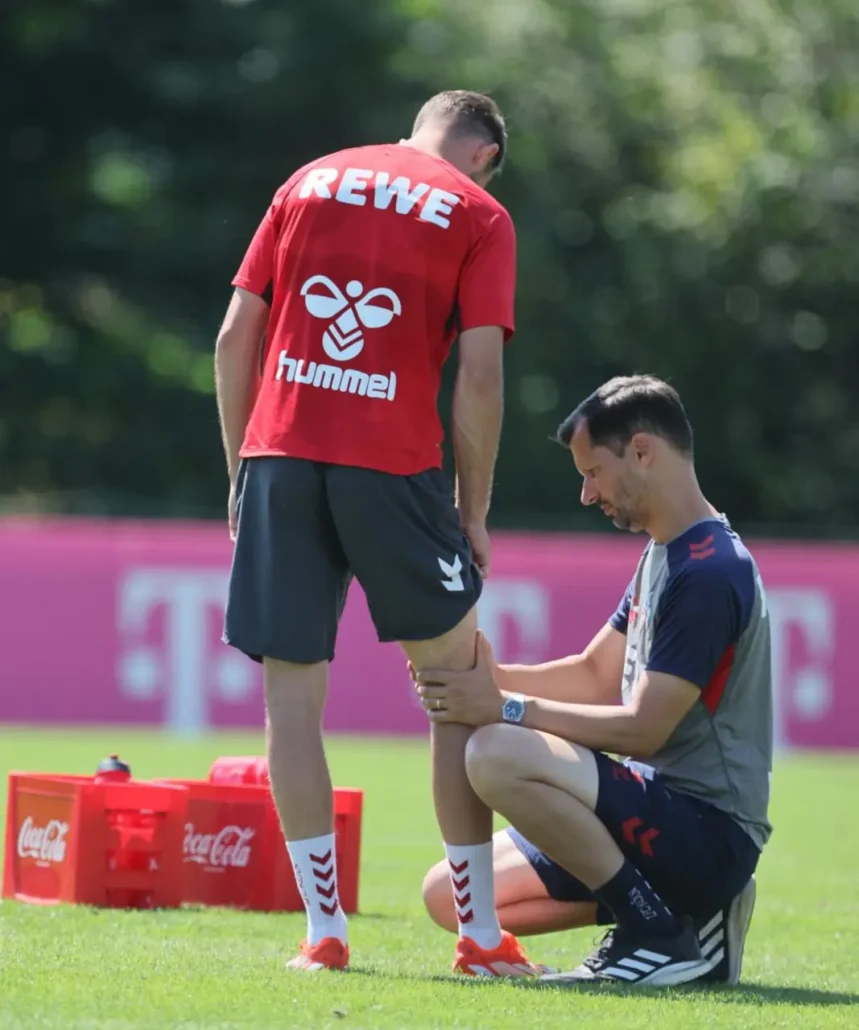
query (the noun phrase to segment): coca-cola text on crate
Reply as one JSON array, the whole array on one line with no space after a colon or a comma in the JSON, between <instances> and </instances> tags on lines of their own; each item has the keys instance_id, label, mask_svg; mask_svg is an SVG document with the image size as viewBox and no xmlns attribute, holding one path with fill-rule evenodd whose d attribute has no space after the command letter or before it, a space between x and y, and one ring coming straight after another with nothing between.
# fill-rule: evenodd
<instances>
[{"instance_id":1,"label":"coca-cola text on crate","mask_svg":"<svg viewBox=\"0 0 859 1030\"><path fill-rule=\"evenodd\" d=\"M21 824L17 841L17 852L20 859L32 859L37 866L46 867L52 864L62 864L65 858L69 828L69 823L59 819L51 819L43 826L36 825L32 815L28 815Z\"/></svg>"},{"instance_id":2,"label":"coca-cola text on crate","mask_svg":"<svg viewBox=\"0 0 859 1030\"><path fill-rule=\"evenodd\" d=\"M200 833L192 821L185 824L185 834L183 848L183 858L185 863L195 863L208 870L215 871L230 868L248 869L252 854L252 842L257 833L256 829L227 824L215 833Z\"/></svg>"},{"instance_id":3,"label":"coca-cola text on crate","mask_svg":"<svg viewBox=\"0 0 859 1030\"><path fill-rule=\"evenodd\" d=\"M71 858L77 835L76 821L77 799L74 785L66 783L49 783L29 778L20 783L20 790L13 790L11 776L7 807L6 846L4 870L4 896L9 896L14 881L14 894L22 900L38 902L51 902L68 895L73 891L75 871Z\"/></svg>"},{"instance_id":4,"label":"coca-cola text on crate","mask_svg":"<svg viewBox=\"0 0 859 1030\"><path fill-rule=\"evenodd\" d=\"M190 904L271 911L275 855L279 845L277 827L273 823L270 793L266 786L229 783L213 783L201 780L167 780L157 781L182 786L187 792L187 807L182 845L182 900Z\"/></svg>"}]
</instances>

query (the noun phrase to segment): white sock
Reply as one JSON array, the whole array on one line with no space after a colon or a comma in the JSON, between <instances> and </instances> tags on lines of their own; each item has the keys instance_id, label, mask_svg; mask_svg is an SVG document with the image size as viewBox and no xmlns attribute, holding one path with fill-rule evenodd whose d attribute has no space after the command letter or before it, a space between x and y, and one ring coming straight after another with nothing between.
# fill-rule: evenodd
<instances>
[{"instance_id":1,"label":"white sock","mask_svg":"<svg viewBox=\"0 0 859 1030\"><path fill-rule=\"evenodd\" d=\"M286 842L299 890L304 902L307 915L307 942L315 946L327 937L335 937L347 943L347 921L340 905L337 882L335 837L332 833L318 837Z\"/></svg>"},{"instance_id":2,"label":"white sock","mask_svg":"<svg viewBox=\"0 0 859 1030\"><path fill-rule=\"evenodd\" d=\"M480 845L458 846L445 844L451 879L459 936L469 936L480 948L491 949L497 947L501 941L501 930L495 906L493 863L493 845L491 841Z\"/></svg>"}]
</instances>

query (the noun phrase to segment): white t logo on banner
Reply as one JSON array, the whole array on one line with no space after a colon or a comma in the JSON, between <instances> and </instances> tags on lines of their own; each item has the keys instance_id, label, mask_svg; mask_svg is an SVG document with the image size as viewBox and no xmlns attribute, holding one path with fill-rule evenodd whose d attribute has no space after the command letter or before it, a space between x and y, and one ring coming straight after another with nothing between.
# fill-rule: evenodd
<instances>
[{"instance_id":1,"label":"white t logo on banner","mask_svg":"<svg viewBox=\"0 0 859 1030\"><path fill-rule=\"evenodd\" d=\"M117 672L120 689L127 696L146 701L161 696L165 703L163 724L172 729L192 732L209 727L208 698L212 694L227 702L244 703L257 686L257 671L245 656L223 645L210 647L213 608L222 619L226 596L229 572L225 569L150 568L130 569L120 581L117 614L117 629L121 647ZM164 630L154 641L150 628L152 617L163 608Z\"/></svg>"}]
</instances>

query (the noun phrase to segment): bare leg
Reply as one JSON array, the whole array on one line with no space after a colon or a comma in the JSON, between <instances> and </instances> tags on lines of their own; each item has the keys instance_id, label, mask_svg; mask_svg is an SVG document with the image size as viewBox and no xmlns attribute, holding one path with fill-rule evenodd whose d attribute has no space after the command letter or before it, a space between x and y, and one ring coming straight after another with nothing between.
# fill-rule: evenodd
<instances>
[{"instance_id":1,"label":"bare leg","mask_svg":"<svg viewBox=\"0 0 859 1030\"><path fill-rule=\"evenodd\" d=\"M490 841L492 834L492 812L473 790L466 773L465 750L473 729L457 724L432 724L431 729L433 796L437 820L445 843L455 845L481 844ZM477 609L473 609L451 632L433 640L402 642L402 647L417 670L428 668L461 670L473 668L476 658Z\"/></svg>"},{"instance_id":2,"label":"bare leg","mask_svg":"<svg viewBox=\"0 0 859 1030\"><path fill-rule=\"evenodd\" d=\"M512 726L495 725L479 729L471 738L467 759L470 779L476 790L532 842L590 888L597 888L616 874L625 860L619 848L594 811L599 787L597 767L592 752L556 737Z\"/></svg>"},{"instance_id":3,"label":"bare leg","mask_svg":"<svg viewBox=\"0 0 859 1030\"><path fill-rule=\"evenodd\" d=\"M646 937L655 934L668 938L682 934L682 926L637 868L623 853L595 811L600 787L598 767L592 751L555 736L518 727L495 724L478 729L469 740L467 766L473 788L538 847L589 888L615 915L619 924Z\"/></svg>"},{"instance_id":4,"label":"bare leg","mask_svg":"<svg viewBox=\"0 0 859 1030\"><path fill-rule=\"evenodd\" d=\"M323 746L322 717L327 693L328 662L302 665L266 658L264 664L264 679L267 715L267 753L272 792L308 917L307 940L313 947L332 937L345 944L347 935L346 919L339 904L334 838L332 785ZM308 968L306 956L295 960L301 968Z\"/></svg>"},{"instance_id":5,"label":"bare leg","mask_svg":"<svg viewBox=\"0 0 859 1030\"><path fill-rule=\"evenodd\" d=\"M331 832L333 827L333 803L331 782L322 740L322 718L328 687L328 662L305 665L266 659L264 665L264 678L267 715L267 744L269 775L278 813L287 841L314 837Z\"/></svg>"},{"instance_id":6,"label":"bare leg","mask_svg":"<svg viewBox=\"0 0 859 1030\"><path fill-rule=\"evenodd\" d=\"M445 847L450 882L460 938L468 938L471 943L459 943L482 960L471 963L485 968L500 960L501 954L495 951L504 943L496 912L492 866L492 811L476 794L469 781L465 764L466 747L473 731L469 727L448 724L431 726L432 779L435 810ZM402 646L416 669L470 669L476 662L477 609L473 609L454 629L438 639L418 642L403 642ZM507 942L504 956L505 965L527 964L516 942ZM466 972L471 967L458 951L457 961Z\"/></svg>"}]
</instances>

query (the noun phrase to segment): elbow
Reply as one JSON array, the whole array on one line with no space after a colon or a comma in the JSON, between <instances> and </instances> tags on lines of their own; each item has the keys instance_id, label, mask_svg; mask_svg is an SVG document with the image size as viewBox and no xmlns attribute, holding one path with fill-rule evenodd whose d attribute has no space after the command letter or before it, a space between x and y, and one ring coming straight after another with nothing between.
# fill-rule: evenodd
<instances>
[{"instance_id":1,"label":"elbow","mask_svg":"<svg viewBox=\"0 0 859 1030\"><path fill-rule=\"evenodd\" d=\"M642 759L651 759L664 747L669 735L665 732L663 727L646 725L634 720L631 727L626 753Z\"/></svg>"},{"instance_id":2,"label":"elbow","mask_svg":"<svg viewBox=\"0 0 859 1030\"><path fill-rule=\"evenodd\" d=\"M503 396L503 368L494 366L474 368L462 365L458 371L456 387L458 393L472 397L501 400Z\"/></svg>"},{"instance_id":3,"label":"elbow","mask_svg":"<svg viewBox=\"0 0 859 1030\"><path fill-rule=\"evenodd\" d=\"M216 338L215 345L215 355L238 354L245 356L252 355L259 345L262 339L262 333L258 334L249 327L236 324L231 324L222 327Z\"/></svg>"},{"instance_id":4,"label":"elbow","mask_svg":"<svg viewBox=\"0 0 859 1030\"><path fill-rule=\"evenodd\" d=\"M222 355L225 353L236 350L240 347L242 340L241 334L236 333L233 329L222 329L217 336L215 344L215 351L216 355Z\"/></svg>"},{"instance_id":5,"label":"elbow","mask_svg":"<svg viewBox=\"0 0 859 1030\"><path fill-rule=\"evenodd\" d=\"M222 358L231 348L231 332L222 330L217 336L215 343L215 357L216 361Z\"/></svg>"},{"instance_id":6,"label":"elbow","mask_svg":"<svg viewBox=\"0 0 859 1030\"><path fill-rule=\"evenodd\" d=\"M642 759L650 759L658 752L659 746L652 741L642 736L634 738L627 749L627 753L631 756Z\"/></svg>"}]
</instances>

